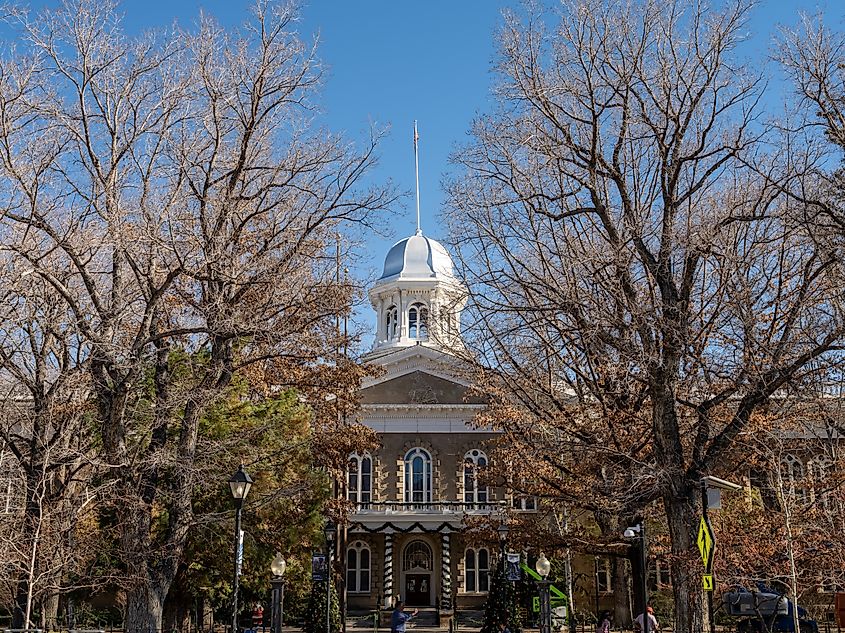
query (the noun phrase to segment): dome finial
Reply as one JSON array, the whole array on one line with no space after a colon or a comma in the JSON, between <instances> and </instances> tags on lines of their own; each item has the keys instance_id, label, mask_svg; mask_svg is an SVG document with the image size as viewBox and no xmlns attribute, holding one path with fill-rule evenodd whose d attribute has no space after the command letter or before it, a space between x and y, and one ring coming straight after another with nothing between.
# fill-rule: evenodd
<instances>
[{"instance_id":1,"label":"dome finial","mask_svg":"<svg viewBox=\"0 0 845 633\"><path fill-rule=\"evenodd\" d=\"M419 137L417 129L417 121L414 119L414 143L415 161L416 183L416 216L417 222L416 235L421 236L422 234L420 222L420 199L419 176L418 145L418 141Z\"/></svg>"}]
</instances>

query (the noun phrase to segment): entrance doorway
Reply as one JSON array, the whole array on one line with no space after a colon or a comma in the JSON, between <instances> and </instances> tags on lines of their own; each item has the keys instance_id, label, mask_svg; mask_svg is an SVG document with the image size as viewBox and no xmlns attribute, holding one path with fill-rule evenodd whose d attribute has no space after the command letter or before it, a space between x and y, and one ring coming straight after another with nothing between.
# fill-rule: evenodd
<instances>
[{"instance_id":1,"label":"entrance doorway","mask_svg":"<svg viewBox=\"0 0 845 633\"><path fill-rule=\"evenodd\" d=\"M427 607L432 605L433 587L432 588L433 556L431 547L424 540L418 539L410 542L405 546L402 559L403 583L404 600L408 606Z\"/></svg>"},{"instance_id":2,"label":"entrance doorway","mask_svg":"<svg viewBox=\"0 0 845 633\"><path fill-rule=\"evenodd\" d=\"M409 574L405 574L405 586L406 604L409 606L430 606L430 579L428 574Z\"/></svg>"}]
</instances>

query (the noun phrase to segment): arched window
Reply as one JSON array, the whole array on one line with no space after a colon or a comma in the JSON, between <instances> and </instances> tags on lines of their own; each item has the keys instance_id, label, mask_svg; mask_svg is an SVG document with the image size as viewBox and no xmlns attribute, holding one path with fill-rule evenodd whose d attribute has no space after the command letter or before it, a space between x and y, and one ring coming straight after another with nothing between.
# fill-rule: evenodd
<instances>
[{"instance_id":1,"label":"arched window","mask_svg":"<svg viewBox=\"0 0 845 633\"><path fill-rule=\"evenodd\" d=\"M392 305L386 310L386 327L385 338L388 340L392 340L396 338L398 327L398 310L396 306Z\"/></svg>"},{"instance_id":2,"label":"arched window","mask_svg":"<svg viewBox=\"0 0 845 633\"><path fill-rule=\"evenodd\" d=\"M361 541L357 541L349 545L347 552L347 581L346 588L349 593L370 593L370 550L367 544Z\"/></svg>"},{"instance_id":3,"label":"arched window","mask_svg":"<svg viewBox=\"0 0 845 633\"><path fill-rule=\"evenodd\" d=\"M479 471L483 469L489 464L486 455L481 451L477 449L472 449L465 454L464 463L464 502L468 504L486 504L488 501L488 488L479 484Z\"/></svg>"},{"instance_id":4,"label":"arched window","mask_svg":"<svg viewBox=\"0 0 845 633\"><path fill-rule=\"evenodd\" d=\"M489 589L489 553L487 549L483 548L476 549L468 548L465 554L465 576L464 591L470 593L487 592Z\"/></svg>"},{"instance_id":5,"label":"arched window","mask_svg":"<svg viewBox=\"0 0 845 633\"><path fill-rule=\"evenodd\" d=\"M784 484L787 489L786 492L794 496L800 503L805 500L806 493L804 487L804 470L803 465L799 459L793 455L788 454L781 460Z\"/></svg>"},{"instance_id":6,"label":"arched window","mask_svg":"<svg viewBox=\"0 0 845 633\"><path fill-rule=\"evenodd\" d=\"M413 339L424 340L428 338L428 309L423 303L413 303L409 309L408 316L408 332L409 338Z\"/></svg>"},{"instance_id":7,"label":"arched window","mask_svg":"<svg viewBox=\"0 0 845 633\"><path fill-rule=\"evenodd\" d=\"M407 452L404 459L405 477L405 503L430 503L432 499L432 473L431 458L428 452L420 448L415 448Z\"/></svg>"},{"instance_id":8,"label":"arched window","mask_svg":"<svg viewBox=\"0 0 845 633\"><path fill-rule=\"evenodd\" d=\"M829 509L831 505L831 500L829 492L831 485L831 481L829 477L833 467L833 463L825 457L815 459L808 463L808 468L812 477L812 486L813 500L817 502L821 502L824 507Z\"/></svg>"},{"instance_id":9,"label":"arched window","mask_svg":"<svg viewBox=\"0 0 845 633\"><path fill-rule=\"evenodd\" d=\"M367 453L362 454L352 453L349 458L347 480L347 490L348 500L360 504L368 504L371 502L372 480L372 457Z\"/></svg>"},{"instance_id":10,"label":"arched window","mask_svg":"<svg viewBox=\"0 0 845 633\"><path fill-rule=\"evenodd\" d=\"M611 562L609 558L602 558L596 557L595 561L596 585L597 591L600 593L612 593L612 583Z\"/></svg>"},{"instance_id":11,"label":"arched window","mask_svg":"<svg viewBox=\"0 0 845 633\"><path fill-rule=\"evenodd\" d=\"M421 540L414 540L405 547L403 555L403 571L421 570L428 571L433 570L433 560L432 551L429 545L425 542Z\"/></svg>"}]
</instances>

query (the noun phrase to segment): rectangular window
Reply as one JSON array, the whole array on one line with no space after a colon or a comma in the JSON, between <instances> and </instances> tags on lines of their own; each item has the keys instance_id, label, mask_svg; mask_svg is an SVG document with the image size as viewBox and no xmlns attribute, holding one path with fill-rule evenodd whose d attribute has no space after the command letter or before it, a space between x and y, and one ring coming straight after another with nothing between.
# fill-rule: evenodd
<instances>
[{"instance_id":1,"label":"rectangular window","mask_svg":"<svg viewBox=\"0 0 845 633\"><path fill-rule=\"evenodd\" d=\"M350 471L348 477L348 499L351 501L358 501L358 473L351 470L352 466L350 464Z\"/></svg>"},{"instance_id":2,"label":"rectangular window","mask_svg":"<svg viewBox=\"0 0 845 633\"><path fill-rule=\"evenodd\" d=\"M668 564L665 560L655 559L649 567L648 583L650 590L655 591L671 587L671 576Z\"/></svg>"},{"instance_id":3,"label":"rectangular window","mask_svg":"<svg viewBox=\"0 0 845 633\"><path fill-rule=\"evenodd\" d=\"M512 499L512 507L516 510L527 511L531 512L537 510L537 500L535 496L515 495Z\"/></svg>"},{"instance_id":4,"label":"rectangular window","mask_svg":"<svg viewBox=\"0 0 845 633\"><path fill-rule=\"evenodd\" d=\"M361 482L360 499L360 503L369 503L371 499L372 467L372 461L370 457L366 457L361 461L361 465L360 484Z\"/></svg>"},{"instance_id":5,"label":"rectangular window","mask_svg":"<svg viewBox=\"0 0 845 633\"><path fill-rule=\"evenodd\" d=\"M475 500L474 496L475 488L475 483L473 474L473 470L471 466L465 466L464 471L464 499L465 503L473 503Z\"/></svg>"},{"instance_id":6,"label":"rectangular window","mask_svg":"<svg viewBox=\"0 0 845 633\"><path fill-rule=\"evenodd\" d=\"M363 592L370 592L370 553L369 549L362 549L360 552L360 573L358 587L358 591Z\"/></svg>"},{"instance_id":7,"label":"rectangular window","mask_svg":"<svg viewBox=\"0 0 845 633\"><path fill-rule=\"evenodd\" d=\"M601 593L612 593L612 587L611 562L608 558L602 558L600 557L596 559L596 579L598 591Z\"/></svg>"}]
</instances>

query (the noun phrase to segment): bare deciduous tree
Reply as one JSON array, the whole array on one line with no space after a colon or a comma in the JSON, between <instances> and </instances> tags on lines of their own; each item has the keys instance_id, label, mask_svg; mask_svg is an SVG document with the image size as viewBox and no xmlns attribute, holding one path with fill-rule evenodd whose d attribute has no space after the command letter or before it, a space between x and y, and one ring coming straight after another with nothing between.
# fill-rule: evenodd
<instances>
[{"instance_id":1,"label":"bare deciduous tree","mask_svg":"<svg viewBox=\"0 0 845 633\"><path fill-rule=\"evenodd\" d=\"M608 515L645 517L668 522L677 631L707 630L695 540L700 508L700 477L732 469L729 452L755 412L780 390L800 389L811 376L824 372L843 339L843 319L831 270L836 259L789 218L794 199L785 195L780 164L763 154L768 131L758 106L764 85L754 69L739 62L734 50L744 35L752 2L732 0L717 10L689 1L628 3L578 0L560 4L555 24L546 12L508 16L500 37L498 111L474 122L471 143L455 157L466 173L451 184L449 217L455 246L468 283L480 387L494 395L494 407L485 419L537 448L536 476L557 483L562 498Z\"/></svg>"},{"instance_id":2,"label":"bare deciduous tree","mask_svg":"<svg viewBox=\"0 0 845 633\"><path fill-rule=\"evenodd\" d=\"M53 628L59 593L88 584L83 568L92 551L75 537L78 524L93 508L97 496L91 483L95 453L87 419L90 385L83 367L84 358L76 328L61 297L29 268L23 269L7 256L2 269L3 305L0 320L0 375L2 382L3 415L0 421L0 449L7 457L13 484L2 491L9 520L4 522L2 533L5 567L10 573L11 593L14 597L14 621L23 626L31 626L31 616L37 606L42 615L42 623ZM27 236L17 233L14 237L19 244L27 243ZM72 576L77 579L71 586L66 580Z\"/></svg>"},{"instance_id":3,"label":"bare deciduous tree","mask_svg":"<svg viewBox=\"0 0 845 633\"><path fill-rule=\"evenodd\" d=\"M306 367L319 365L341 348L334 322L348 307L350 290L337 281L332 253L335 232L345 223L367 224L395 198L390 188L360 187L362 177L374 163L378 132L361 151L340 137L312 128L312 99L321 76L314 52L291 29L295 10L287 4L258 3L252 18L241 30L227 31L203 17L196 33L176 32L131 39L123 33L112 4L81 0L35 16L14 15L30 50L8 65L10 74L0 111L7 113L0 134L4 188L3 221L10 235L28 235L26 243L10 238L2 246L58 294L76 329L97 412L98 428L109 478L115 483L115 505L127 591L126 628L135 631L160 629L164 601L177 571L194 518L192 505L200 421L206 408L224 393L237 373L283 360L291 370L278 385L295 385Z\"/></svg>"}]
</instances>

